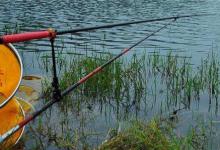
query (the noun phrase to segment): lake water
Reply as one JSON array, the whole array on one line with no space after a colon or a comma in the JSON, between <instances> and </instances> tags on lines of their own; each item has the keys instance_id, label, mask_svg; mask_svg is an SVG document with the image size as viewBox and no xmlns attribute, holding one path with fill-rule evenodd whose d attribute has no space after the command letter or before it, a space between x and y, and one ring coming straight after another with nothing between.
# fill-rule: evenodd
<instances>
[{"instance_id":1,"label":"lake water","mask_svg":"<svg viewBox=\"0 0 220 150\"><path fill-rule=\"evenodd\" d=\"M34 0L5 0L0 2L0 33L4 34L6 28L14 29L17 26L20 32L43 30L51 27L57 30L70 29L122 22L165 17L181 15L200 14L206 13L215 15L180 19L162 31L153 36L135 48L136 53L141 54L145 52L149 53L155 51L160 51L163 55L171 50L179 55L192 57L192 63L196 65L200 63L200 59L205 57L213 50L219 53L220 35L220 0L125 0L55 0ZM100 53L109 52L113 54L117 54L123 49L128 47L140 39L163 26L168 21L164 22L145 23L141 24L94 31L71 35L69 34L57 37L56 44L56 50L60 50L64 53L73 51L81 54L90 53ZM34 74L43 75L46 73L37 65L42 63L40 58L42 55L49 54L50 46L49 40L43 39L23 43L15 44L22 58L24 65L24 74ZM106 128L105 124L96 125L95 129ZM206 110L206 103L200 105L201 110ZM128 60L132 53L125 56ZM106 120L101 117L100 121Z\"/></svg>"}]
</instances>

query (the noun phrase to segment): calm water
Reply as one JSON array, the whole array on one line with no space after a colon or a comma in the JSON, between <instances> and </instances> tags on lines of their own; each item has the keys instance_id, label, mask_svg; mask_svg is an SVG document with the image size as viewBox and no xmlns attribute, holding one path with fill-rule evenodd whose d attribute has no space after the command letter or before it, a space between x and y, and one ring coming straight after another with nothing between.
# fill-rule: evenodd
<instances>
[{"instance_id":1,"label":"calm water","mask_svg":"<svg viewBox=\"0 0 220 150\"><path fill-rule=\"evenodd\" d=\"M220 35L220 0L125 0L56 0L34 0L4 0L0 2L0 30L2 35L6 26L13 29L17 23L20 32L28 31L43 30L51 27L58 30L85 27L105 24L108 23L115 23L127 21L138 20L189 14L216 13L216 15L183 19L178 20L166 29L162 31L140 45L135 49L137 53L152 52L159 49L162 53L166 53L171 50L180 55L192 56L193 63L196 64L212 50L219 51ZM57 50L62 50L63 53L72 51L84 54L90 52L101 52L105 51L115 54L119 53L124 48L128 47L141 38L163 26L166 22L160 22L156 23L149 23L96 31L87 33L82 33L75 35L66 35L58 37L56 42ZM24 65L24 74L44 74L42 70L37 66L40 62L39 56L47 53L50 48L49 40L46 39L22 43L16 45L22 57ZM94 121L89 123L88 126L92 126L96 129L105 128L112 125L106 124L98 124ZM206 109L206 103L200 105L200 109ZM104 123L104 115L97 120ZM127 55L129 59L131 53ZM115 118L108 118L110 120Z\"/></svg>"}]
</instances>

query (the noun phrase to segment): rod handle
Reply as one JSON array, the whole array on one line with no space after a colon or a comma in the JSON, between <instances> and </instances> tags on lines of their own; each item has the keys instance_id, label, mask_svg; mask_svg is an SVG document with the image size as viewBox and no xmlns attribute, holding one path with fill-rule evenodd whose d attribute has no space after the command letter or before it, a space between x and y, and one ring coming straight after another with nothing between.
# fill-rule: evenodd
<instances>
[{"instance_id":1,"label":"rod handle","mask_svg":"<svg viewBox=\"0 0 220 150\"><path fill-rule=\"evenodd\" d=\"M14 43L28 41L36 39L49 38L47 37L54 38L56 37L56 32L54 30L50 29L49 29L45 31L26 32L24 33L14 34L8 35L4 35L0 37L0 44Z\"/></svg>"}]
</instances>

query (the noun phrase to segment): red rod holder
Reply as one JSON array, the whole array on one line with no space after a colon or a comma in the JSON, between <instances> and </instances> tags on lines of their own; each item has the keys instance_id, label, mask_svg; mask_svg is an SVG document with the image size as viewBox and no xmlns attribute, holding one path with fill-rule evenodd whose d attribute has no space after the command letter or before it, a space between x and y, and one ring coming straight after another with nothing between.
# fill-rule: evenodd
<instances>
[{"instance_id":1,"label":"red rod holder","mask_svg":"<svg viewBox=\"0 0 220 150\"><path fill-rule=\"evenodd\" d=\"M51 38L55 38L56 34L56 32L54 30L50 29L46 31L27 32L25 33L16 34L8 35L4 35L0 37L0 43L5 43L3 44L11 43L22 42L31 40L36 39L46 38L50 37Z\"/></svg>"}]
</instances>

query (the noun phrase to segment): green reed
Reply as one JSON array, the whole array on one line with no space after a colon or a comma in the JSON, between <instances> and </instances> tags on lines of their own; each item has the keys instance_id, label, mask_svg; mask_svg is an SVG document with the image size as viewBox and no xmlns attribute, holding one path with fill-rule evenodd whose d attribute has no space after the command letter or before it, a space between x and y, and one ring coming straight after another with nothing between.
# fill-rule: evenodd
<instances>
[{"instance_id":1,"label":"green reed","mask_svg":"<svg viewBox=\"0 0 220 150\"><path fill-rule=\"evenodd\" d=\"M90 79L76 90L72 96L76 97L81 102L76 104L80 110L81 103L85 103L92 106L94 102L98 102L102 104L108 103L116 107L129 107L136 106L136 109L144 101L147 93L153 93L154 97L154 101L156 101L159 95L164 95L167 100L167 107L171 106L184 105L184 107L189 108L193 100L200 100L200 95L207 92L210 96L210 105L213 96L217 101L219 93L219 59L213 54L209 55L206 59L201 60L201 64L196 65L192 65L189 57L174 55L170 52L166 55L162 55L158 52L154 52L151 56L145 54L140 57L135 54L132 57L130 61L122 60L116 61L101 72ZM102 64L113 56L110 54L93 54L89 57L80 54L72 59L66 59L67 57L60 54L57 58L57 62L60 74L60 84L61 90L63 90ZM42 57L44 67L47 72L50 70L51 63L47 55ZM49 83L48 81L44 89L45 93L50 93ZM68 102L64 102L71 104L67 106L73 106L71 100Z\"/></svg>"},{"instance_id":2,"label":"green reed","mask_svg":"<svg viewBox=\"0 0 220 150\"><path fill-rule=\"evenodd\" d=\"M109 104L113 106L117 109L121 107L131 107L134 105L137 107L144 95L146 86L146 81L147 79L145 75L146 73L144 61L145 63L145 56L140 59L134 54L129 62L125 60L121 60L113 62L110 66L106 67L102 72L94 76L73 92L73 95L69 96L62 102L61 101L62 106L74 107L76 105L79 111L82 105L86 104L90 108L94 103L105 104ZM81 78L89 73L96 68L101 65L112 57L114 57L110 54L93 54L89 57L84 56L77 56L72 59L65 59L65 56L57 57L58 70L60 71L60 82L59 82L61 90L63 90L72 84L76 82ZM52 65L48 59L48 55L42 56L43 61L43 66L48 73L50 69L52 69L47 67ZM52 90L49 86L51 81L44 81L43 85L44 89L44 93L49 96ZM71 98L78 99L73 102ZM99 109L102 110L102 104Z\"/></svg>"},{"instance_id":3,"label":"green reed","mask_svg":"<svg viewBox=\"0 0 220 150\"><path fill-rule=\"evenodd\" d=\"M219 63L218 56L213 53L200 61L202 62L195 65L191 64L191 57L180 56L171 52L166 55L163 55L159 52L155 52L150 55L144 54L140 56L134 54L129 60L121 59L115 62L101 72L90 79L62 101L57 107L64 115L61 118L60 126L66 130L70 130L71 124L68 120L69 113L77 114L79 115L93 110L97 108L102 113L108 113L105 111L113 111L117 119L128 118L130 114L135 112L130 110L135 110L137 117L139 111L146 111L142 109L149 109L148 105L152 104L152 108L158 104L155 103L159 101L161 109L169 110L175 108L189 108L194 101L199 101L201 96L207 93L210 97L208 103L213 104L213 98L215 98L215 104L218 105L219 85ZM75 57L70 59L63 54L58 55L57 59L60 82L60 86L62 90L74 83L97 67L105 62L113 56L110 54L97 54L96 53L89 55L74 55ZM167 137L162 131L157 131L154 138L167 141L167 146L174 145L176 149L187 148L192 148L192 145L198 145L194 147L199 147L201 142L196 132L192 131L190 135L186 137L183 137L175 141L176 137L170 141L171 137ZM73 133L62 133L62 139L59 135L59 142L55 144L59 147L68 147L80 145L87 145L86 140L89 135L93 136L97 133L87 133L83 130L74 136ZM128 146L130 144L136 144L131 142L130 136L127 131L124 138L124 134L112 143L118 142L124 146ZM50 75L51 67L50 57L46 56L42 56L43 62L43 66L48 74ZM46 80L43 85L45 94L49 95L51 92L50 81ZM121 143L123 139L130 140L131 143ZM75 137L77 142L71 141L70 139ZM155 143L154 139L145 139ZM138 131L140 135L145 134L144 132ZM131 136L139 138L136 134ZM144 142L142 138L140 142Z\"/></svg>"},{"instance_id":4,"label":"green reed","mask_svg":"<svg viewBox=\"0 0 220 150\"><path fill-rule=\"evenodd\" d=\"M207 131L205 131L203 126L199 127L194 127L188 131L187 135L185 136L181 136L176 134L173 130L171 126L165 122L162 122L158 120L154 119L147 123L147 124L140 121L135 121L131 122L129 127L126 128L122 131L118 133L110 139L106 141L96 149L101 150L127 150L125 149L132 150L140 150L144 149L155 150L155 149L160 150L179 150L188 149L192 150L203 149L207 148Z\"/></svg>"},{"instance_id":5,"label":"green reed","mask_svg":"<svg viewBox=\"0 0 220 150\"><path fill-rule=\"evenodd\" d=\"M12 25L5 25L2 30L3 33L6 34L15 34L20 32L21 30L22 25L21 25L17 23L16 23Z\"/></svg>"}]
</instances>

